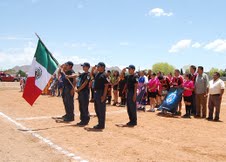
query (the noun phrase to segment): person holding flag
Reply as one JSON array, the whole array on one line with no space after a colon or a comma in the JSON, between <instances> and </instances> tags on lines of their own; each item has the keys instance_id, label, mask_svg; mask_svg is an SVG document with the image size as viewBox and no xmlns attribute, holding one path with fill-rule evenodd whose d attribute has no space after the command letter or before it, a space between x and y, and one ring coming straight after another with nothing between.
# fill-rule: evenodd
<instances>
[{"instance_id":1,"label":"person holding flag","mask_svg":"<svg viewBox=\"0 0 226 162\"><path fill-rule=\"evenodd\" d=\"M39 38L38 43L36 50L30 69L28 73L27 81L25 86L23 94L23 98L32 106L37 99L40 95L48 83L51 78L52 75L55 74L58 68L59 64L57 60L56 60L37 34L35 35ZM65 107L66 113L63 117L64 122L65 121L73 121L74 119L74 86L71 82L75 83L73 78L75 77L74 72L72 69L73 65L73 63L69 61L65 64L65 68L66 72L62 71L61 71L64 76L64 81L63 99Z\"/></svg>"},{"instance_id":2,"label":"person holding flag","mask_svg":"<svg viewBox=\"0 0 226 162\"><path fill-rule=\"evenodd\" d=\"M72 68L73 68L73 62L69 61L65 63L65 67L66 69L65 74L62 70L61 72L63 84L63 88L62 95L64 105L66 114L62 117L63 121L68 122L74 121L74 88L76 84L76 82L74 78L76 77L75 73Z\"/></svg>"}]
</instances>

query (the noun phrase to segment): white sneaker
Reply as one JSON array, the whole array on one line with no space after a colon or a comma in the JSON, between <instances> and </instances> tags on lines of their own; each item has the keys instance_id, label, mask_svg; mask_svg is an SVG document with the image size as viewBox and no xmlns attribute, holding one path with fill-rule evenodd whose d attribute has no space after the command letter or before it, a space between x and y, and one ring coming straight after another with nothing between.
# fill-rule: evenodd
<instances>
[{"instance_id":1,"label":"white sneaker","mask_svg":"<svg viewBox=\"0 0 226 162\"><path fill-rule=\"evenodd\" d=\"M149 112L155 112L155 110L156 109L152 108L147 111Z\"/></svg>"}]
</instances>

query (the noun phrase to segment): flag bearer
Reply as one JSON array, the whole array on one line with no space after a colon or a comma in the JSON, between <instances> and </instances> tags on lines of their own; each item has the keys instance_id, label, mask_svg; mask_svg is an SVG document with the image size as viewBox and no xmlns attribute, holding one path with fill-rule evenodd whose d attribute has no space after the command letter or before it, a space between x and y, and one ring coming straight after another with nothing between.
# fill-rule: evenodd
<instances>
[{"instance_id":1,"label":"flag bearer","mask_svg":"<svg viewBox=\"0 0 226 162\"><path fill-rule=\"evenodd\" d=\"M63 88L62 95L63 101L65 108L66 113L63 117L63 121L67 122L74 121L74 87L76 82L75 81L74 76L75 78L75 73L72 68L73 68L73 62L69 61L65 63L65 70L66 68L65 74L63 74L64 77L62 78L63 82Z\"/></svg>"}]
</instances>

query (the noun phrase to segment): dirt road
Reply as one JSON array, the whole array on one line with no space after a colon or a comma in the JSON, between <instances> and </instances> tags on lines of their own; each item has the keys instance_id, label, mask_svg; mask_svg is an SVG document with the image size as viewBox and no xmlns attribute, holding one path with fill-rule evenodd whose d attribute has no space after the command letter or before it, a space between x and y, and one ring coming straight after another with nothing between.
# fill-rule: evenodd
<instances>
[{"instance_id":1,"label":"dirt road","mask_svg":"<svg viewBox=\"0 0 226 162\"><path fill-rule=\"evenodd\" d=\"M222 122L212 122L202 119L189 119L166 117L159 116L157 113L143 112L138 112L138 126L133 128L118 127L116 124L122 124L128 122L128 117L125 108L112 107L112 106L107 107L107 115L106 128L103 132L87 131L87 128L91 127L97 123L97 119L93 116L90 123L86 128L76 127L75 124L79 122L77 101L75 100L76 117L74 122L69 124L61 123L57 123L50 117L55 116L64 115L62 99L58 97L41 96L36 102L33 107L30 107L21 96L22 94L19 90L18 83L4 84L0 83L0 111L22 125L41 136L52 141L56 145L61 147L69 152L81 157L81 160L94 161L180 161L226 161L226 96L224 96L221 112L221 118ZM22 131L14 124L9 121L5 118L0 116L0 127L1 131L0 138L0 161L74 161L55 149L49 147L49 145L33 136L28 132ZM94 113L93 103L90 103L90 112Z\"/></svg>"}]
</instances>

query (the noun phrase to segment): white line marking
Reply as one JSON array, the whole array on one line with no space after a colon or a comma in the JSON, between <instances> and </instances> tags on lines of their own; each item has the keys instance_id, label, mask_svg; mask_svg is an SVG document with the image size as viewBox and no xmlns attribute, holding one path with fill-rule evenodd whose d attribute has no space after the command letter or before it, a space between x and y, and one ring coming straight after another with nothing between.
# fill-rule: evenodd
<instances>
[{"instance_id":1,"label":"white line marking","mask_svg":"<svg viewBox=\"0 0 226 162\"><path fill-rule=\"evenodd\" d=\"M46 119L50 119L53 117L47 116L39 116L37 117L20 118L15 118L15 120L20 121L25 120L23 121L28 120L35 120ZM126 110L118 110L120 111L116 111L106 112L106 114L116 114L126 112ZM92 116L97 114L94 113L89 114L92 115ZM77 116L79 116L79 114L74 115Z\"/></svg>"},{"instance_id":2,"label":"white line marking","mask_svg":"<svg viewBox=\"0 0 226 162\"><path fill-rule=\"evenodd\" d=\"M88 160L81 160L83 159L79 156L76 156L75 154L68 151L59 146L60 145L55 144L50 140L45 138L39 134L31 131L26 131L29 133L34 137L38 138L40 140L44 143L45 143L50 147L54 149L64 155L74 160L81 162L88 162ZM1 112L0 111L0 116L1 116L17 126L19 128L25 130L32 130L28 128L17 122L5 114Z\"/></svg>"},{"instance_id":3,"label":"white line marking","mask_svg":"<svg viewBox=\"0 0 226 162\"><path fill-rule=\"evenodd\" d=\"M34 120L45 119L49 119L53 117L47 116L37 116L39 117L35 117L21 118L16 118L15 120L19 121L22 120Z\"/></svg>"}]
</instances>

